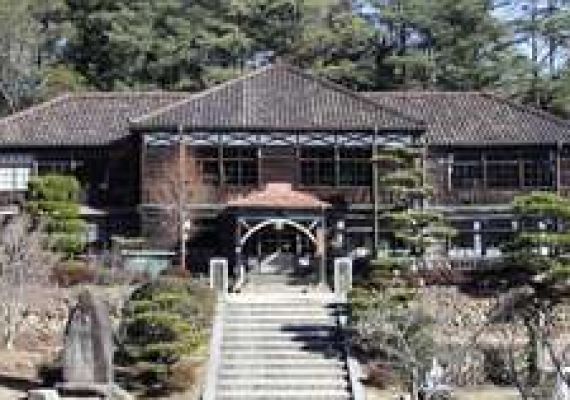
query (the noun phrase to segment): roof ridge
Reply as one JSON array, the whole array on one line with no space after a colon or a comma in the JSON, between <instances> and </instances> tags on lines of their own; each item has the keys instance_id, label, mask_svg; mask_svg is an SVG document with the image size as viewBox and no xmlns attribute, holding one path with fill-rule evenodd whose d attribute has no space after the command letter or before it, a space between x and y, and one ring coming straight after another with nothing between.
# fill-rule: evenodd
<instances>
[{"instance_id":1,"label":"roof ridge","mask_svg":"<svg viewBox=\"0 0 570 400\"><path fill-rule=\"evenodd\" d=\"M528 112L564 127L569 128L570 130L570 121L567 121L562 118L555 115L551 113L533 106L526 104L519 103L511 99L497 95L496 93L488 92L482 92L481 95L495 101L503 103L520 111L524 112Z\"/></svg>"},{"instance_id":2,"label":"roof ridge","mask_svg":"<svg viewBox=\"0 0 570 400\"><path fill-rule=\"evenodd\" d=\"M52 106L52 105L57 104L63 101L68 100L72 97L70 93L65 93L57 96L49 100L33 105L6 116L0 119L0 124L5 124L10 122L14 120L28 115L38 111L38 110L42 110Z\"/></svg>"},{"instance_id":3,"label":"roof ridge","mask_svg":"<svg viewBox=\"0 0 570 400\"><path fill-rule=\"evenodd\" d=\"M236 78L227 81L219 85L214 86L180 101L168 105L131 120L132 124L137 125L148 119L177 108L193 101L207 96L234 84L251 79L268 71L281 69L307 79L313 80L327 88L351 97L368 105L376 111L381 110L397 116L419 127L425 127L425 121L415 118L396 109L379 103L358 93L324 78L303 70L283 61L280 61L255 70Z\"/></svg>"},{"instance_id":4,"label":"roof ridge","mask_svg":"<svg viewBox=\"0 0 570 400\"><path fill-rule=\"evenodd\" d=\"M134 119L130 120L130 123L136 125L140 124L145 120L161 114L200 98L223 89L238 82L244 81L260 74L274 67L275 64L267 66L249 72L240 76L229 80L196 93L192 94L187 98L157 109Z\"/></svg>"},{"instance_id":5,"label":"roof ridge","mask_svg":"<svg viewBox=\"0 0 570 400\"><path fill-rule=\"evenodd\" d=\"M276 65L288 70L288 71L302 76L306 78L312 79L331 89L342 93L375 107L389 112L399 116L404 119L419 125L424 126L426 125L425 121L413 117L391 107L386 106L360 94L359 93L327 79L306 71L287 63L282 62Z\"/></svg>"},{"instance_id":6,"label":"roof ridge","mask_svg":"<svg viewBox=\"0 0 570 400\"><path fill-rule=\"evenodd\" d=\"M196 92L177 91L155 90L149 91L90 91L69 93L71 97L80 98L97 98L120 97L125 97L148 96L161 96L165 95L170 96L190 96Z\"/></svg>"},{"instance_id":7,"label":"roof ridge","mask_svg":"<svg viewBox=\"0 0 570 400\"><path fill-rule=\"evenodd\" d=\"M411 91L401 90L402 91L394 90L390 90L388 91L365 91L357 92L366 95L371 95L375 94L382 95L382 94L396 96L409 96L432 95L480 95L484 93L483 91L478 91L474 90L470 91L433 90L415 90Z\"/></svg>"}]
</instances>

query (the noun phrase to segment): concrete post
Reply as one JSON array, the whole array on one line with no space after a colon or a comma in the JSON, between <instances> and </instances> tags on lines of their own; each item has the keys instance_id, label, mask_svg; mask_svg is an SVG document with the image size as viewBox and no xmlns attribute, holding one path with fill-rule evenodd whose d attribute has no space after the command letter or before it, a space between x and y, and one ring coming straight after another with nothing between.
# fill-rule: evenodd
<instances>
[{"instance_id":1,"label":"concrete post","mask_svg":"<svg viewBox=\"0 0 570 400\"><path fill-rule=\"evenodd\" d=\"M474 250L475 256L480 257L483 255L483 247L481 229L481 222L479 221L474 221L473 225L474 235Z\"/></svg>"},{"instance_id":2,"label":"concrete post","mask_svg":"<svg viewBox=\"0 0 570 400\"><path fill-rule=\"evenodd\" d=\"M229 290L228 267L228 260L225 258L212 258L210 261L210 288L214 289L217 292L223 294L227 294Z\"/></svg>"},{"instance_id":3,"label":"concrete post","mask_svg":"<svg viewBox=\"0 0 570 400\"><path fill-rule=\"evenodd\" d=\"M334 263L334 293L339 297L344 300L347 298L348 294L352 288L352 276L353 262L351 258L347 257L343 257L341 258L335 258Z\"/></svg>"}]
</instances>

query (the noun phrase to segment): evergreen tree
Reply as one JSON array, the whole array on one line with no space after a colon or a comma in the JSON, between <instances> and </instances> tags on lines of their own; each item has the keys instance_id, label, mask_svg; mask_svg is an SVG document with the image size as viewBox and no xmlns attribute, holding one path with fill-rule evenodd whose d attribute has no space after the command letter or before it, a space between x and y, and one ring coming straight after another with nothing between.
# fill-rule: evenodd
<instances>
[{"instance_id":1,"label":"evergreen tree","mask_svg":"<svg viewBox=\"0 0 570 400\"><path fill-rule=\"evenodd\" d=\"M327 17L318 24L306 26L301 37L295 45L291 57L294 63L310 68L318 74L336 82L355 89L368 90L374 89L376 84L375 73L377 32L363 19L351 11L337 12L331 8Z\"/></svg>"},{"instance_id":2,"label":"evergreen tree","mask_svg":"<svg viewBox=\"0 0 570 400\"><path fill-rule=\"evenodd\" d=\"M28 211L37 219L45 225L45 229L55 250L64 254L69 258L82 252L85 247L85 222L81 219L79 201L80 186L76 178L71 176L53 175L46 175L31 180L29 187L29 195L30 199L27 204Z\"/></svg>"},{"instance_id":3,"label":"evergreen tree","mask_svg":"<svg viewBox=\"0 0 570 400\"><path fill-rule=\"evenodd\" d=\"M541 380L541 353L548 348L554 364L559 366L561 361L552 351L552 345L549 341L549 326L553 320L553 311L556 306L568 299L570 284L570 261L568 257L570 246L570 200L549 192L536 192L515 198L512 205L518 221L518 229L513 240L504 247L505 257L502 278L509 286L510 301L505 310L508 319L520 319L525 326L528 339L528 346L524 365L526 369L526 385L519 385L522 392L527 392L538 386Z\"/></svg>"},{"instance_id":4,"label":"evergreen tree","mask_svg":"<svg viewBox=\"0 0 570 400\"><path fill-rule=\"evenodd\" d=\"M507 2L497 2L498 13L503 17L504 23L509 29L511 42L516 46L519 53L524 54L528 62L528 72L517 82L515 94L519 98L534 105L549 109L553 107L557 110L555 103L560 85L557 81L567 68L566 62L569 48L567 40L570 34L570 3L565 0L516 0Z\"/></svg>"},{"instance_id":5,"label":"evergreen tree","mask_svg":"<svg viewBox=\"0 0 570 400\"><path fill-rule=\"evenodd\" d=\"M40 68L37 63L38 56L43 42L43 37L40 24L34 17L35 0L0 0L0 116L5 111L14 112L29 104L37 95L40 90L42 81Z\"/></svg>"},{"instance_id":6,"label":"evergreen tree","mask_svg":"<svg viewBox=\"0 0 570 400\"><path fill-rule=\"evenodd\" d=\"M202 355L206 349L209 331L214 309L214 297L210 290L187 281L164 278L140 287L133 293L126 305L120 331L120 345L116 360L122 365L144 365L148 386L168 385L172 366L184 357Z\"/></svg>"},{"instance_id":7,"label":"evergreen tree","mask_svg":"<svg viewBox=\"0 0 570 400\"><path fill-rule=\"evenodd\" d=\"M511 54L505 51L506 34L499 20L492 14L493 6L489 0L442 0L438 1L418 0L379 0L376 4L382 26L387 31L388 45L392 54L387 62L394 66L394 79L400 85L406 87L420 86L456 90L472 90L497 85L501 80L505 58Z\"/></svg>"},{"instance_id":8,"label":"evergreen tree","mask_svg":"<svg viewBox=\"0 0 570 400\"><path fill-rule=\"evenodd\" d=\"M123 87L157 87L167 89L198 89L227 78L228 69L231 77L246 43L237 26L233 22L230 2L224 0L187 2L182 0L166 0L158 2L149 0L120 1L97 0L88 2L80 0L66 0L67 6L66 20L71 24L72 30L67 49L67 59L92 84L102 89L111 89Z\"/></svg>"},{"instance_id":9,"label":"evergreen tree","mask_svg":"<svg viewBox=\"0 0 570 400\"><path fill-rule=\"evenodd\" d=\"M541 192L537 192L517 197L513 202L513 208L518 218L519 229L513 241L506 246L507 264L520 277L522 272L525 283L533 285L538 292L546 295L553 294L552 287L565 282L570 278L570 262L568 255L570 248L570 233L568 229L570 225L570 200L553 193Z\"/></svg>"},{"instance_id":10,"label":"evergreen tree","mask_svg":"<svg viewBox=\"0 0 570 400\"><path fill-rule=\"evenodd\" d=\"M377 190L382 187L382 197L379 193L376 197L375 217L385 234L383 246L376 237L377 259L375 263L378 268L371 273L378 273L380 278L385 277L385 273L397 270L408 270L415 267L420 263L426 260L426 256L433 255L453 232L447 225L443 215L428 209L428 203L432 190L427 185L424 179L421 163L421 153L416 149L394 148L396 149L385 148L376 154L373 161L376 165ZM402 250L400 254L394 250L398 249Z\"/></svg>"}]
</instances>

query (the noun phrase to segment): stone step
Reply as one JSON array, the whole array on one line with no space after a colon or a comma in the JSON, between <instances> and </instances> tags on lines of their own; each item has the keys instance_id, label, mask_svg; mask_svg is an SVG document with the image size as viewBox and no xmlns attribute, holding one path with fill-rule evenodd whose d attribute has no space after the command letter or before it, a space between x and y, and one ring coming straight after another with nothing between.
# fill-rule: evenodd
<instances>
[{"instance_id":1,"label":"stone step","mask_svg":"<svg viewBox=\"0 0 570 400\"><path fill-rule=\"evenodd\" d=\"M265 304L261 305L257 304L231 304L226 306L225 311L226 315L243 314L256 314L274 313L271 315L278 315L290 313L311 315L314 314L327 314L338 313L343 310L333 305L329 307L321 304L316 305L304 304L287 304L283 303L281 304Z\"/></svg>"},{"instance_id":2,"label":"stone step","mask_svg":"<svg viewBox=\"0 0 570 400\"><path fill-rule=\"evenodd\" d=\"M239 379L230 379L222 380L218 385L218 390L234 389L237 390L288 390L347 390L348 384L346 380L330 378L317 378L313 377L309 378L301 379L297 377L289 379L285 378L281 378L265 379L261 378Z\"/></svg>"},{"instance_id":3,"label":"stone step","mask_svg":"<svg viewBox=\"0 0 570 400\"><path fill-rule=\"evenodd\" d=\"M227 300L230 305L237 304L246 304L250 305L255 304L261 305L284 304L311 304L318 305L335 303L339 302L337 298L333 293L307 293L299 295L292 295L289 293L266 293L262 294L248 293L241 293L237 294L227 294Z\"/></svg>"},{"instance_id":4,"label":"stone step","mask_svg":"<svg viewBox=\"0 0 570 400\"><path fill-rule=\"evenodd\" d=\"M316 358L308 359L300 363L298 359L276 359L264 357L256 357L258 358L235 359L227 359L223 358L221 362L221 371L230 370L241 369L245 370L252 369L260 371L265 370L271 371L290 370L303 370L310 371L311 369L334 368L345 368L345 362L340 360L339 358Z\"/></svg>"},{"instance_id":5,"label":"stone step","mask_svg":"<svg viewBox=\"0 0 570 400\"><path fill-rule=\"evenodd\" d=\"M336 324L321 323L321 324L308 322L300 324L296 324L288 322L286 323L241 323L234 322L225 324L224 331L229 333L238 332L270 332L274 333L285 332L292 332L296 333L324 331L331 332L336 332L338 328Z\"/></svg>"},{"instance_id":6,"label":"stone step","mask_svg":"<svg viewBox=\"0 0 570 400\"><path fill-rule=\"evenodd\" d=\"M282 341L260 342L238 342L226 341L222 346L222 350L235 351L252 350L270 352L274 351L287 350L321 351L334 349L339 351L342 350L341 346L333 341L328 340L316 341Z\"/></svg>"},{"instance_id":7,"label":"stone step","mask_svg":"<svg viewBox=\"0 0 570 400\"><path fill-rule=\"evenodd\" d=\"M225 390L220 392L217 396L218 399L223 400L245 399L250 400L326 400L350 400L351 396L347 390L319 390L315 391L311 390L230 390Z\"/></svg>"},{"instance_id":8,"label":"stone step","mask_svg":"<svg viewBox=\"0 0 570 400\"><path fill-rule=\"evenodd\" d=\"M251 360L265 360L269 359L276 360L286 360L295 361L299 363L303 361L320 360L338 360L340 361L344 359L343 354L339 349L326 349L322 351L317 351L313 352L309 351L292 349L267 351L263 350L252 349L250 350L222 350L222 356L223 360L236 360L240 361Z\"/></svg>"},{"instance_id":9,"label":"stone step","mask_svg":"<svg viewBox=\"0 0 570 400\"><path fill-rule=\"evenodd\" d=\"M318 316L296 315L288 315L276 316L266 315L252 316L244 315L242 316L236 316L226 317L224 320L225 324L231 325L234 324L265 324L296 325L303 325L308 324L313 325L317 324L322 325L322 324L335 325L337 324L337 317L325 315Z\"/></svg>"},{"instance_id":10,"label":"stone step","mask_svg":"<svg viewBox=\"0 0 570 400\"><path fill-rule=\"evenodd\" d=\"M252 332L248 331L230 331L226 330L222 336L223 340L242 341L270 341L274 340L278 341L283 340L293 340L297 341L319 339L327 339L336 340L335 330L327 329L316 329L314 330L288 330L272 332L264 331L256 331Z\"/></svg>"},{"instance_id":11,"label":"stone step","mask_svg":"<svg viewBox=\"0 0 570 400\"><path fill-rule=\"evenodd\" d=\"M242 369L229 369L221 370L218 376L221 380L230 379L254 379L258 378L271 379L284 379L309 378L313 379L328 378L343 379L347 378L348 373L345 369L337 366L328 367L322 366L320 367L314 367L310 369L302 368L296 368L276 370L250 369L246 368Z\"/></svg>"}]
</instances>

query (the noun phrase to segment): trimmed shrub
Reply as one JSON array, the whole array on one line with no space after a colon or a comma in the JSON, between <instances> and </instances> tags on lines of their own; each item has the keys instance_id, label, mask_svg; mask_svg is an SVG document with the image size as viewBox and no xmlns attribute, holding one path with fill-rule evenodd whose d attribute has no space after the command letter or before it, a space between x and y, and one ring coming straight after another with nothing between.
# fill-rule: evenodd
<instances>
[{"instance_id":1,"label":"trimmed shrub","mask_svg":"<svg viewBox=\"0 0 570 400\"><path fill-rule=\"evenodd\" d=\"M146 284L135 291L126 305L121 330L122 343L116 358L117 362L125 366L147 365L146 372L153 371L152 376L147 374L144 384L152 386L154 391L159 386L163 391L184 390L182 380L195 382L197 378L194 374L195 366L183 361L205 355L214 311L214 296L210 289L187 280L171 278L163 278Z\"/></svg>"}]
</instances>

